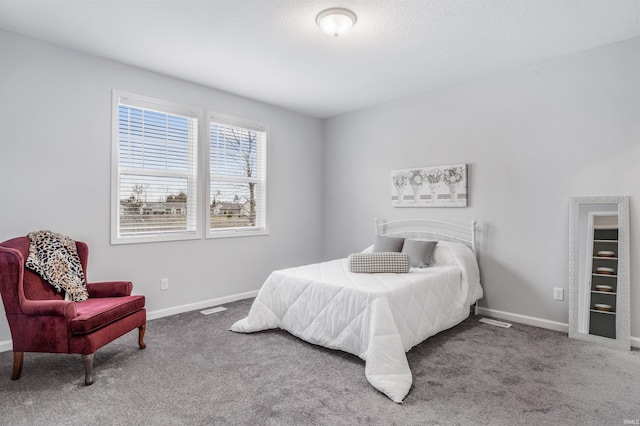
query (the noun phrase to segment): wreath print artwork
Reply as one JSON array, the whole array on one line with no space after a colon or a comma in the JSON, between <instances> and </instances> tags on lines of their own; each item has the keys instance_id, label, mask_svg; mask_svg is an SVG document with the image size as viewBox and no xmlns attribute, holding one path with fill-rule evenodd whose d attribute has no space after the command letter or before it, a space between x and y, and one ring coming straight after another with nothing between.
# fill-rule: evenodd
<instances>
[{"instance_id":1,"label":"wreath print artwork","mask_svg":"<svg viewBox=\"0 0 640 426\"><path fill-rule=\"evenodd\" d=\"M397 207L467 207L467 169L466 164L455 164L457 165L435 166L395 170L391 171L392 185L392 204Z\"/></svg>"}]
</instances>

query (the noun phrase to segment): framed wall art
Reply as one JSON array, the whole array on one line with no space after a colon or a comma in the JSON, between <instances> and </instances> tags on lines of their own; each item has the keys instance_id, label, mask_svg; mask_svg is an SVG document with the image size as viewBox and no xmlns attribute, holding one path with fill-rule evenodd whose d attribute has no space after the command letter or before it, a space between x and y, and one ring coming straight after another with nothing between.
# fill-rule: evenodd
<instances>
[{"instance_id":1,"label":"framed wall art","mask_svg":"<svg viewBox=\"0 0 640 426\"><path fill-rule=\"evenodd\" d=\"M391 174L392 204L396 207L467 207L467 164L457 164L455 165L420 167L416 168L393 170Z\"/></svg>"}]
</instances>

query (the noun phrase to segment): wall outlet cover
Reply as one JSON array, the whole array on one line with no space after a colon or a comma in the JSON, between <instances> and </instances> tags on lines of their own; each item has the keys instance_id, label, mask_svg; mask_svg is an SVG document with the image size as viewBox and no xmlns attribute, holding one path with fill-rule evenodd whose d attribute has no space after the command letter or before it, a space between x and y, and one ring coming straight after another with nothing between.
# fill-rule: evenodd
<instances>
[{"instance_id":1,"label":"wall outlet cover","mask_svg":"<svg viewBox=\"0 0 640 426\"><path fill-rule=\"evenodd\" d=\"M561 301L564 300L564 289L562 288L554 288L554 299L557 300Z\"/></svg>"}]
</instances>

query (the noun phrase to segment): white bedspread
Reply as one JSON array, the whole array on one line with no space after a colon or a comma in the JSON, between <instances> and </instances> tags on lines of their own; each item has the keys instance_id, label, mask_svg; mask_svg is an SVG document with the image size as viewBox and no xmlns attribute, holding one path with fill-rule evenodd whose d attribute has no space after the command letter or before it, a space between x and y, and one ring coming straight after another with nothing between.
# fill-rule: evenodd
<instances>
[{"instance_id":1,"label":"white bedspread","mask_svg":"<svg viewBox=\"0 0 640 426\"><path fill-rule=\"evenodd\" d=\"M357 274L349 272L347 258L275 271L268 277L255 300L247 317L233 324L231 331L246 333L275 328L281 328L308 342L357 355L366 362L365 374L369 382L395 402L401 403L412 385L412 376L405 353L428 337L457 324L469 316L469 306L483 296L477 263L473 251L461 244L439 242L433 255L434 266L424 269L413 269L407 274Z\"/></svg>"}]
</instances>

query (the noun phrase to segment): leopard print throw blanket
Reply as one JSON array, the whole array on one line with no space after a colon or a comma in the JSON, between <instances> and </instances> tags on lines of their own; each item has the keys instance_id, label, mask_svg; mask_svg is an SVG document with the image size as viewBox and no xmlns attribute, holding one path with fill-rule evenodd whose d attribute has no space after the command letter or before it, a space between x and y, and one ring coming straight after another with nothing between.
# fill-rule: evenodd
<instances>
[{"instance_id":1,"label":"leopard print throw blanket","mask_svg":"<svg viewBox=\"0 0 640 426\"><path fill-rule=\"evenodd\" d=\"M85 301L89 296L86 287L84 274L77 251L75 241L63 235L46 230L28 233L30 241L29 255L24 266L35 272L52 285L58 293L65 291L65 299L76 302Z\"/></svg>"}]
</instances>

